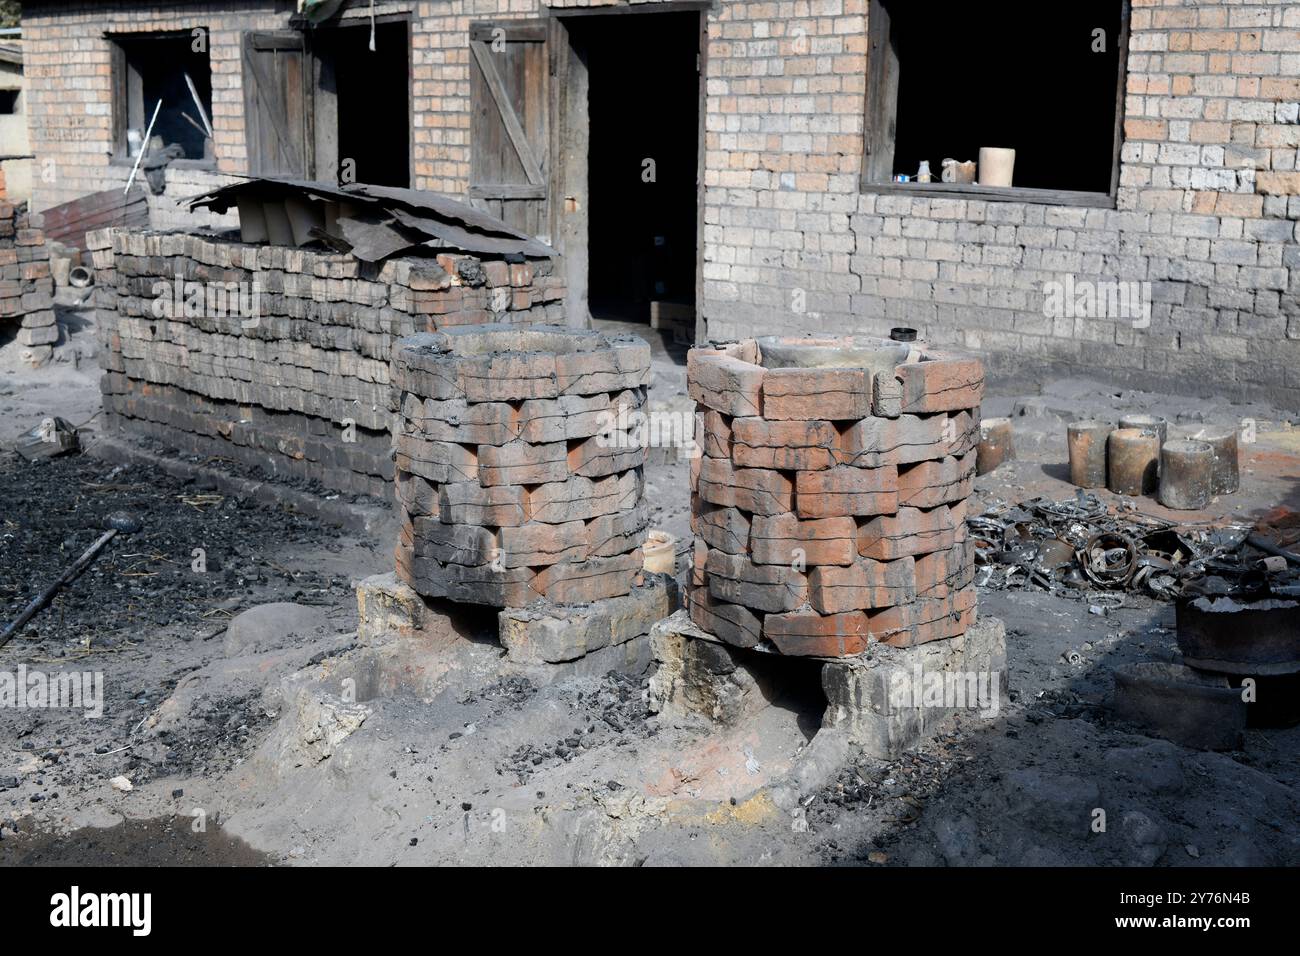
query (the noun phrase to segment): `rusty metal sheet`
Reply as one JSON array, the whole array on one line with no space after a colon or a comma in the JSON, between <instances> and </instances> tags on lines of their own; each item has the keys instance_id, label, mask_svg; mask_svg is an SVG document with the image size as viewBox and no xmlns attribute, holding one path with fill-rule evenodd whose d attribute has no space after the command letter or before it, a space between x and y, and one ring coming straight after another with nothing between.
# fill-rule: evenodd
<instances>
[{"instance_id":1,"label":"rusty metal sheet","mask_svg":"<svg viewBox=\"0 0 1300 956\"><path fill-rule=\"evenodd\" d=\"M237 204L240 197L272 202L294 198L346 204L356 212L339 220L341 229L346 217L353 254L365 261L374 261L412 249L444 249L483 254L549 258L556 254L550 246L463 202L437 193L365 184L336 185L288 178L264 177L243 180L184 200L190 209L207 208L222 214Z\"/></svg>"}]
</instances>

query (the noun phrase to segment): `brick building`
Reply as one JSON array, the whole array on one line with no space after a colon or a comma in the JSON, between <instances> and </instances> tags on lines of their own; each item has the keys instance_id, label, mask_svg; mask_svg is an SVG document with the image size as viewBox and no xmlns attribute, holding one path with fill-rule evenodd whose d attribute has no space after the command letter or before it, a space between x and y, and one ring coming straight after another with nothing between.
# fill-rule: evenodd
<instances>
[{"instance_id":1,"label":"brick building","mask_svg":"<svg viewBox=\"0 0 1300 956\"><path fill-rule=\"evenodd\" d=\"M735 0L593 4L568 0L380 0L372 7L354 0L323 25L308 26L294 3L262 0L24 2L24 26L37 210L127 180L132 138L160 98L164 128L181 153L166 169L166 192L154 198L155 226L180 223L172 200L245 170L377 181L466 195L551 241L564 255L574 312L646 314L653 300L695 308L698 337L719 340L776 332L881 332L896 324L919 327L931 342L979 351L995 378L1048 370L1109 375L1123 383L1269 400L1300 408L1300 4L1283 0L1107 0L1086 4L967 4L886 0ZM1013 187L893 181L927 161L975 159L984 145L1017 149Z\"/></svg>"}]
</instances>

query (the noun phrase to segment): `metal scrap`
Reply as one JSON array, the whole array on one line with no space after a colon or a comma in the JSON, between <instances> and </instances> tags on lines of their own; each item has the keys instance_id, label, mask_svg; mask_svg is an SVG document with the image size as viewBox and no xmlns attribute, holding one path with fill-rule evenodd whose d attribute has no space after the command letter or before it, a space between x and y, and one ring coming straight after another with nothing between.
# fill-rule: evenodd
<instances>
[{"instance_id":1,"label":"metal scrap","mask_svg":"<svg viewBox=\"0 0 1300 956\"><path fill-rule=\"evenodd\" d=\"M1055 501L1038 497L1019 504L997 504L966 522L975 544L977 586L987 589L1033 588L1078 596L1100 615L1123 604L1123 593L1143 594L1159 600L1174 600L1186 594L1256 593L1262 585L1282 594L1300 588L1300 574L1291 568L1282 574L1276 565L1261 566L1258 552L1277 554L1245 526L1229 525L1217 528L1181 525L1142 513L1130 501L1111 508L1095 494L1079 489L1073 498Z\"/></svg>"}]
</instances>

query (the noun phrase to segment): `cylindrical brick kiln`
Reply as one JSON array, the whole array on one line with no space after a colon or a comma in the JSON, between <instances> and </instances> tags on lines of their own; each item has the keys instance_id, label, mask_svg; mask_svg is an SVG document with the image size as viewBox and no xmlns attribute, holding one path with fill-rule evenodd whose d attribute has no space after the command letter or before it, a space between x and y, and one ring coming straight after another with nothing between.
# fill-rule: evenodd
<instances>
[{"instance_id":1,"label":"cylindrical brick kiln","mask_svg":"<svg viewBox=\"0 0 1300 956\"><path fill-rule=\"evenodd\" d=\"M901 647L961 635L974 620L974 550L965 528L966 499L972 491L984 373L979 360L889 340L848 337L835 339L757 339L688 353L688 388L697 405L697 435L703 453L692 470L692 517L696 548L689 603L693 623L730 644L751 648L761 643L783 654L843 657L863 652L871 639Z\"/></svg>"},{"instance_id":2,"label":"cylindrical brick kiln","mask_svg":"<svg viewBox=\"0 0 1300 956\"><path fill-rule=\"evenodd\" d=\"M397 420L395 439L397 495L403 521L396 555L398 574L423 596L501 607L522 607L537 601L581 603L627 594L640 580L649 511L643 499L645 447L629 435L629 417L643 406L649 377L650 347L639 339L549 326L480 325L457 327L405 338L396 346L393 370Z\"/></svg>"}]
</instances>

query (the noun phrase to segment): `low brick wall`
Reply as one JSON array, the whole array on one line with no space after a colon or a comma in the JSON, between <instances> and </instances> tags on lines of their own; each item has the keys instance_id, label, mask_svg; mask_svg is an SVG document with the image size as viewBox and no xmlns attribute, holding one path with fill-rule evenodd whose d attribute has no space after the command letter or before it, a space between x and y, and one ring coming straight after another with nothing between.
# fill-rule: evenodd
<instances>
[{"instance_id":1,"label":"low brick wall","mask_svg":"<svg viewBox=\"0 0 1300 956\"><path fill-rule=\"evenodd\" d=\"M688 353L688 388L697 405L697 439L704 455L693 463L691 483L694 565L689 604L693 623L728 643L745 648L765 643L783 654L840 657L861 653L872 640L903 647L962 634L974 620L973 546L965 527L966 500L972 491L984 373L978 360L884 341L847 338L756 340Z\"/></svg>"},{"instance_id":2,"label":"low brick wall","mask_svg":"<svg viewBox=\"0 0 1300 956\"><path fill-rule=\"evenodd\" d=\"M39 365L48 360L59 337L53 305L54 286L43 231L33 226L29 218L27 203L16 204L0 199L0 321L17 324L16 341L24 347L23 358L28 364Z\"/></svg>"},{"instance_id":3,"label":"low brick wall","mask_svg":"<svg viewBox=\"0 0 1300 956\"><path fill-rule=\"evenodd\" d=\"M228 459L272 477L314 481L324 488L388 498L392 482L390 362L394 343L402 337L447 326L501 321L524 324L563 320L562 280L552 276L550 260L515 263L458 255L390 260L376 268L342 254L248 244L185 234L110 230L88 236L96 269L98 318L106 426L154 438L185 453Z\"/></svg>"},{"instance_id":4,"label":"low brick wall","mask_svg":"<svg viewBox=\"0 0 1300 956\"><path fill-rule=\"evenodd\" d=\"M398 498L403 520L396 556L398 575L424 596L502 607L521 607L539 600L579 604L628 594L641 580L649 512L644 500L645 447L617 427L643 405L649 378L650 347L638 339L555 327L522 331L503 326L480 326L415 336L402 342L394 359L394 384L400 408L396 445Z\"/></svg>"}]
</instances>

